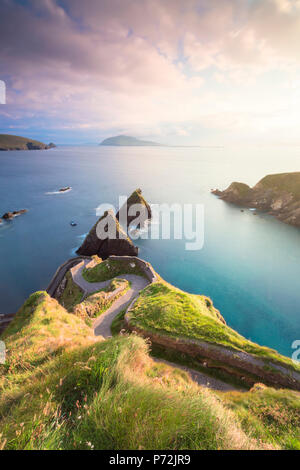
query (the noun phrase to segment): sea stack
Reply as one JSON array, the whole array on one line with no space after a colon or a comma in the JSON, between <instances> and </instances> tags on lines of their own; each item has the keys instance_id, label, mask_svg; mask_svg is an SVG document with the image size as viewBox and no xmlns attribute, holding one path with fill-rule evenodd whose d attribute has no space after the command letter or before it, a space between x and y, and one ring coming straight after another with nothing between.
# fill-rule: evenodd
<instances>
[{"instance_id":1,"label":"sea stack","mask_svg":"<svg viewBox=\"0 0 300 470\"><path fill-rule=\"evenodd\" d=\"M123 205L119 211L116 216L117 220L122 223L123 219L127 221L127 229L133 221L139 216L139 222L136 228L140 229L144 226L147 221L151 219L152 215L151 208L145 199L142 194L142 190L138 187L131 195L127 200L126 204ZM134 206L139 204L140 210L136 213ZM138 206L135 207L138 208Z\"/></svg>"},{"instance_id":2,"label":"sea stack","mask_svg":"<svg viewBox=\"0 0 300 470\"><path fill-rule=\"evenodd\" d=\"M77 250L77 254L87 256L97 255L103 259L107 259L110 255L129 256L137 256L138 252L138 248L134 246L133 242L122 228L112 211L107 211L97 222L92 228L83 243L81 247Z\"/></svg>"},{"instance_id":3,"label":"sea stack","mask_svg":"<svg viewBox=\"0 0 300 470\"><path fill-rule=\"evenodd\" d=\"M116 215L111 211L106 211L92 228L81 246L77 251L77 255L88 256L97 255L103 259L107 259L110 255L127 256L138 256L138 248L133 243L127 233L127 229L134 220L138 217L137 229L142 228L152 215L150 206L142 195L141 189L136 189L127 200L126 204L124 204ZM106 229L103 238L99 237L99 228L102 228L102 233L104 225ZM139 204L138 211L136 214L133 206ZM124 230L121 224L124 220ZM131 209L135 213L131 216Z\"/></svg>"}]
</instances>

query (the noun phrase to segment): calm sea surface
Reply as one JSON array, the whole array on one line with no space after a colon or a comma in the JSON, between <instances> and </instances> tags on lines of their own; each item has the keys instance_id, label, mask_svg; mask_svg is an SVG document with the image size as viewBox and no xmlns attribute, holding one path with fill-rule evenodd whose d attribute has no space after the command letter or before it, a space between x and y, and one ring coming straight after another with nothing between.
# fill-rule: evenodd
<instances>
[{"instance_id":1,"label":"calm sea surface","mask_svg":"<svg viewBox=\"0 0 300 470\"><path fill-rule=\"evenodd\" d=\"M96 209L102 202L117 204L119 195L129 195L136 187L141 187L147 200L152 203L203 203L205 212L205 244L201 251L185 251L185 240L142 240L138 242L141 257L151 262L156 270L168 281L187 291L210 296L230 326L251 340L272 347L289 356L292 352L291 343L300 337L300 230L277 221L268 215L255 215L249 210L243 212L210 194L210 188L225 188L233 180L254 184L265 174L300 170L300 148L162 148L133 148L88 147L61 147L48 151L0 152L0 215L9 210L28 208L28 213L0 226L0 313L10 313L16 311L30 293L46 287L58 265L72 255L96 220ZM54 194L61 186L72 186L72 191L64 194ZM78 223L77 228L69 226L72 219Z\"/></svg>"}]
</instances>

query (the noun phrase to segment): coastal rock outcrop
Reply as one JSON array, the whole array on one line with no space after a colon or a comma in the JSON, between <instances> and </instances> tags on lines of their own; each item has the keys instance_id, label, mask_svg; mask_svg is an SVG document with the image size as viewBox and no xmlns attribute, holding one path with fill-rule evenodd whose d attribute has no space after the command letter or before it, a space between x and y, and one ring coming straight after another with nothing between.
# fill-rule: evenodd
<instances>
[{"instance_id":1,"label":"coastal rock outcrop","mask_svg":"<svg viewBox=\"0 0 300 470\"><path fill-rule=\"evenodd\" d=\"M300 226L300 172L287 173L268 175L261 180L252 188L243 183L234 182L225 191L215 190L211 192L223 200L241 206L255 208L262 211L267 212L274 216L279 220L285 223L296 226Z\"/></svg>"},{"instance_id":2,"label":"coastal rock outcrop","mask_svg":"<svg viewBox=\"0 0 300 470\"><path fill-rule=\"evenodd\" d=\"M112 211L106 211L104 214L92 228L81 246L77 251L77 254L87 256L97 255L103 259L107 259L110 255L131 256L136 256L138 253L138 248L134 246L131 239L129 238L127 234L122 228L118 220Z\"/></svg>"},{"instance_id":3,"label":"coastal rock outcrop","mask_svg":"<svg viewBox=\"0 0 300 470\"><path fill-rule=\"evenodd\" d=\"M131 223L137 220L136 228L139 229L143 227L147 221L152 218L151 208L142 195L141 189L136 189L127 200L116 215L110 210L104 213L90 231L80 248L76 251L78 255L87 256L97 255L103 259L105 259L112 255L127 256L137 256L138 252L138 248L133 243L127 233L127 229ZM105 228L105 233L102 232ZM122 228L122 222L124 228ZM135 207L135 205L140 205Z\"/></svg>"},{"instance_id":4,"label":"coastal rock outcrop","mask_svg":"<svg viewBox=\"0 0 300 470\"><path fill-rule=\"evenodd\" d=\"M127 201L120 209L116 216L117 220L121 223L125 220L128 228L132 222L139 216L139 222L137 228L139 229L143 227L147 221L151 219L152 215L151 208L145 199L142 194L142 190L138 188L131 195L127 200ZM139 205L141 210L138 211L138 213L136 213L134 205ZM135 207L138 208L138 206Z\"/></svg>"},{"instance_id":5,"label":"coastal rock outcrop","mask_svg":"<svg viewBox=\"0 0 300 470\"><path fill-rule=\"evenodd\" d=\"M18 136L5 134L0 134L0 151L21 150L44 150L56 147L54 143L49 143L48 145L38 141Z\"/></svg>"},{"instance_id":6,"label":"coastal rock outcrop","mask_svg":"<svg viewBox=\"0 0 300 470\"><path fill-rule=\"evenodd\" d=\"M22 210L10 212L7 212L1 217L5 220L11 220L16 217L27 212L27 210L26 209L22 209Z\"/></svg>"}]
</instances>

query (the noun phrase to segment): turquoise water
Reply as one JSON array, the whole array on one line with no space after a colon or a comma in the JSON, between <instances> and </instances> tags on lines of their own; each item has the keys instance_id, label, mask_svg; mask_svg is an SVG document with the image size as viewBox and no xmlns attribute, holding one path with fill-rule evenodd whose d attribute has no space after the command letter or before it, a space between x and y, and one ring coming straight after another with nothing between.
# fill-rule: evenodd
<instances>
[{"instance_id":1,"label":"turquoise water","mask_svg":"<svg viewBox=\"0 0 300 470\"><path fill-rule=\"evenodd\" d=\"M58 265L73 254L85 234L96 220L96 208L103 202L117 204L119 195L125 195L140 186L150 203L199 203L205 206L205 244L201 251L185 251L185 240L139 240L140 256L150 261L158 272L168 281L188 291L210 296L225 318L228 324L245 336L261 344L273 347L290 357L291 343L300 337L300 290L299 286L300 258L300 230L281 223L267 215L255 215L249 210L243 212L210 194L210 188L225 188L233 179L255 184L264 174L300 170L300 149L293 148L124 148L94 147L61 147L50 151L18 152L1 152L0 157L0 213L23 208L29 209L28 213L0 226L0 313L14 312L31 292L45 288ZM51 194L66 185L72 186L72 191L64 194ZM77 228L68 225L72 219L78 223Z\"/></svg>"}]
</instances>

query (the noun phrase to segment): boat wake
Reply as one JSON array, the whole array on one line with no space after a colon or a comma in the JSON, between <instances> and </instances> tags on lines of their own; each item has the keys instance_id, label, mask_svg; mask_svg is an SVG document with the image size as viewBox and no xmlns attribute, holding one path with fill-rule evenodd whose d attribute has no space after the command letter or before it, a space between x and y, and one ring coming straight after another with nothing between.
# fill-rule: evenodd
<instances>
[{"instance_id":1,"label":"boat wake","mask_svg":"<svg viewBox=\"0 0 300 470\"><path fill-rule=\"evenodd\" d=\"M83 240L85 239L88 234L88 232L77 236L78 239Z\"/></svg>"},{"instance_id":2,"label":"boat wake","mask_svg":"<svg viewBox=\"0 0 300 470\"><path fill-rule=\"evenodd\" d=\"M71 191L73 189L72 188L62 191L53 191L47 192L44 194L48 195L63 194L65 194Z\"/></svg>"}]
</instances>

